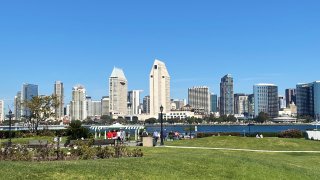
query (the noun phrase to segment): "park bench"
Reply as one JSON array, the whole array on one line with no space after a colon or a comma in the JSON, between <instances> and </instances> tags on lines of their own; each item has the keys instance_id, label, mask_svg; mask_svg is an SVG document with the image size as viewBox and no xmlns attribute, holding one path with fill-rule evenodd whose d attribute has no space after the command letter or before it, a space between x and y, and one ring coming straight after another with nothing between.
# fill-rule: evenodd
<instances>
[{"instance_id":1,"label":"park bench","mask_svg":"<svg viewBox=\"0 0 320 180\"><path fill-rule=\"evenodd\" d=\"M30 140L28 143L28 147L31 148L32 148L47 147L48 145L48 141L46 140Z\"/></svg>"},{"instance_id":2,"label":"park bench","mask_svg":"<svg viewBox=\"0 0 320 180\"><path fill-rule=\"evenodd\" d=\"M112 145L115 146L116 144L116 140L114 139L106 139L104 140L95 140L94 143L95 146Z\"/></svg>"}]
</instances>

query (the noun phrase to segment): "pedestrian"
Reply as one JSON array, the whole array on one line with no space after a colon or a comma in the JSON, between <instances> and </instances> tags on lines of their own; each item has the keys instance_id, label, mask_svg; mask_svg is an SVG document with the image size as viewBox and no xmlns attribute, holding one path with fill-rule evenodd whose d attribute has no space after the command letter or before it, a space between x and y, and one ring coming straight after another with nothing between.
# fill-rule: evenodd
<instances>
[{"instance_id":1,"label":"pedestrian","mask_svg":"<svg viewBox=\"0 0 320 180\"><path fill-rule=\"evenodd\" d=\"M122 130L120 132L120 137L122 145L126 140L126 132Z\"/></svg>"},{"instance_id":2,"label":"pedestrian","mask_svg":"<svg viewBox=\"0 0 320 180\"><path fill-rule=\"evenodd\" d=\"M154 143L153 145L156 146L160 135L159 134L157 131L154 131L153 135Z\"/></svg>"},{"instance_id":3,"label":"pedestrian","mask_svg":"<svg viewBox=\"0 0 320 180\"><path fill-rule=\"evenodd\" d=\"M113 139L113 134L110 129L107 134L107 139Z\"/></svg>"}]
</instances>

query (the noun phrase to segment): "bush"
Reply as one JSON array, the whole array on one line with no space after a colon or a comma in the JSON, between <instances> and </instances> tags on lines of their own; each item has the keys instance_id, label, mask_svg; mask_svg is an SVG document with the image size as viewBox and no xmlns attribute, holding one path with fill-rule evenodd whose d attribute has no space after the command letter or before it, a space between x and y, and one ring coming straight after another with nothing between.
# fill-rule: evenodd
<instances>
[{"instance_id":1,"label":"bush","mask_svg":"<svg viewBox=\"0 0 320 180\"><path fill-rule=\"evenodd\" d=\"M300 130L294 129L289 129L291 130L287 130L282 132L277 136L280 138L303 138L303 134Z\"/></svg>"}]
</instances>

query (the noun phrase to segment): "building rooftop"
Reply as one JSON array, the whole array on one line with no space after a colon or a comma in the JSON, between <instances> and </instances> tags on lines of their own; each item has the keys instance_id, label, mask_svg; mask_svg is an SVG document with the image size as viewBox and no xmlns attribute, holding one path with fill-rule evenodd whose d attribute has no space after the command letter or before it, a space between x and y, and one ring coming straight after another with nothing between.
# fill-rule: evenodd
<instances>
[{"instance_id":1,"label":"building rooftop","mask_svg":"<svg viewBox=\"0 0 320 180\"><path fill-rule=\"evenodd\" d=\"M114 68L110 77L111 78L117 78L126 79L125 75L122 69L114 67Z\"/></svg>"},{"instance_id":2,"label":"building rooftop","mask_svg":"<svg viewBox=\"0 0 320 180\"><path fill-rule=\"evenodd\" d=\"M256 86L277 86L275 84L265 83L260 83L258 84L254 85Z\"/></svg>"}]
</instances>

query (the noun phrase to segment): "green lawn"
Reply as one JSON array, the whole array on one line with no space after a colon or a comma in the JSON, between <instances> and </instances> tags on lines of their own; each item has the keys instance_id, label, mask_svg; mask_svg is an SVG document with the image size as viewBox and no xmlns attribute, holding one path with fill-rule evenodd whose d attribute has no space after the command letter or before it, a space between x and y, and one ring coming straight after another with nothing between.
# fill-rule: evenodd
<instances>
[{"instance_id":1,"label":"green lawn","mask_svg":"<svg viewBox=\"0 0 320 180\"><path fill-rule=\"evenodd\" d=\"M260 153L207 150L187 149L150 148L143 148L145 155L143 158L126 158L120 159L62 162L0 162L0 175L1 179L291 179L319 179L320 175L319 160L320 162L320 154L302 153ZM208 147L216 147L212 141L216 141L215 144L224 145L233 145L229 143L236 143L234 147L249 147L267 149L275 144L280 143L278 139L273 138L265 140L267 142L257 145L252 145L250 141L259 142L255 140L230 137L219 137L194 140L192 142L195 146ZM300 140L295 140L284 139L283 141L289 143L288 147L291 151L296 145L314 150L319 149L319 142ZM187 146L191 143L190 141L171 142L171 144ZM287 150L284 145L277 148L281 147Z\"/></svg>"},{"instance_id":2,"label":"green lawn","mask_svg":"<svg viewBox=\"0 0 320 180\"><path fill-rule=\"evenodd\" d=\"M277 150L282 151L280 150L295 151L320 151L320 141L311 141L303 139L292 139L270 138L266 138L262 139L243 137L226 137L220 136L222 137L213 137L198 139L188 140L169 142L165 142L166 145L179 146L203 147L224 148L248 149L263 150Z\"/></svg>"}]
</instances>

